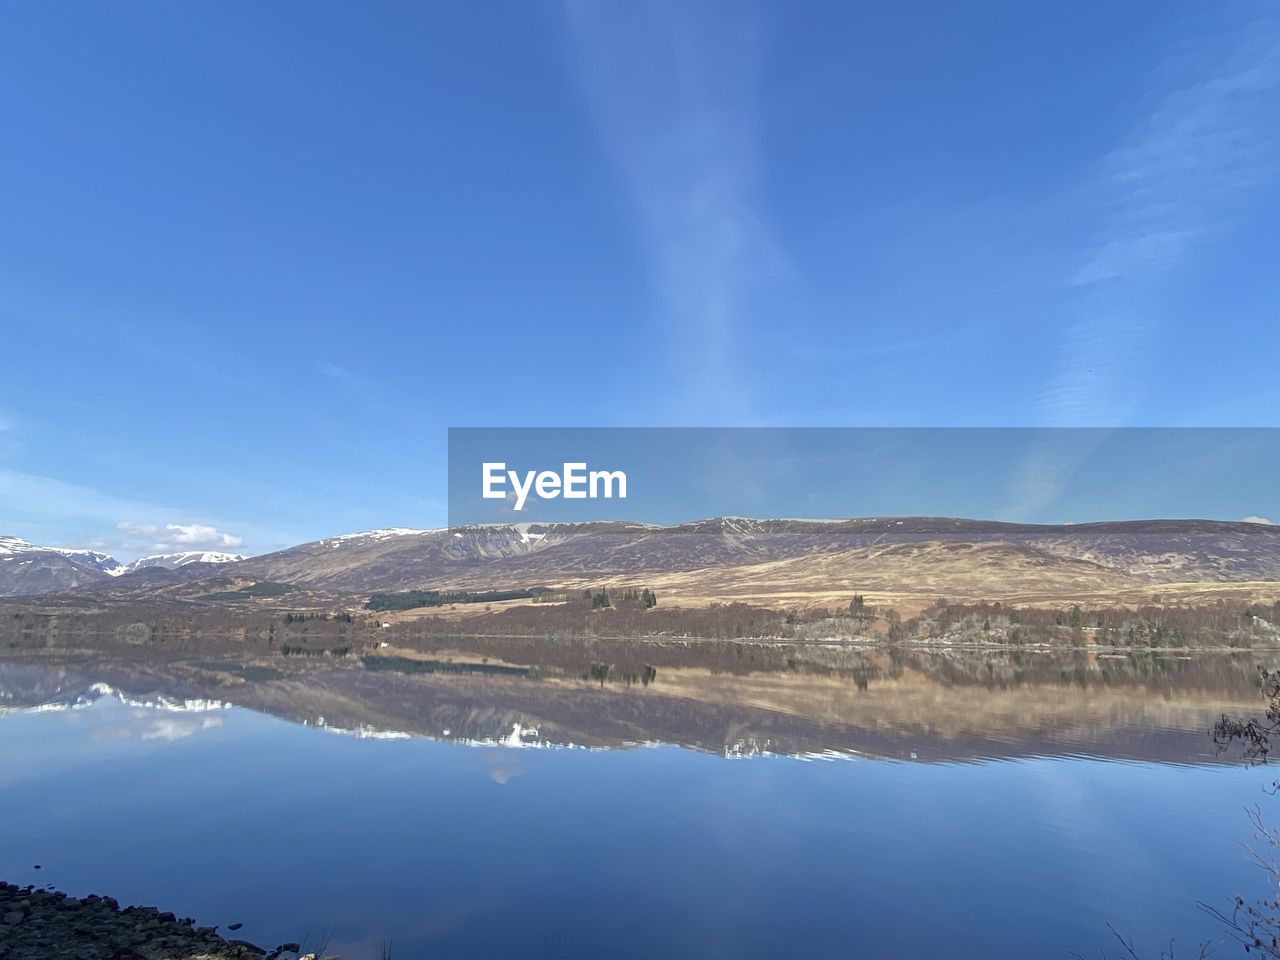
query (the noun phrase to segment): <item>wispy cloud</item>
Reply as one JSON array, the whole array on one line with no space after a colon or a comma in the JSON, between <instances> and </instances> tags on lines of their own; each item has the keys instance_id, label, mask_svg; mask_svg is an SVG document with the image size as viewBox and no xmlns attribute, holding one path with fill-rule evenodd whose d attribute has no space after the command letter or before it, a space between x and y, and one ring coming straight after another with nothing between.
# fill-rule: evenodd
<instances>
[{"instance_id":1,"label":"wispy cloud","mask_svg":"<svg viewBox=\"0 0 1280 960\"><path fill-rule=\"evenodd\" d=\"M572 0L565 5L572 48L583 86L607 149L622 172L631 204L635 207L665 312L670 350L690 392L725 409L741 410L748 399L735 357L754 283L783 271L783 262L760 215L758 190L760 33L744 5L712 8L669 2L624 5ZM710 18L712 11L730 16Z\"/></svg>"},{"instance_id":2,"label":"wispy cloud","mask_svg":"<svg viewBox=\"0 0 1280 960\"><path fill-rule=\"evenodd\" d=\"M164 508L138 500L119 497L79 484L72 484L49 477L0 468L0 502L4 503L8 514L15 518L70 520L105 520L109 518L112 526L120 516L141 515Z\"/></svg>"},{"instance_id":3,"label":"wispy cloud","mask_svg":"<svg viewBox=\"0 0 1280 960\"><path fill-rule=\"evenodd\" d=\"M315 362L314 368L317 373L327 378L349 384L355 385L361 383L361 378L351 371L337 364L328 361L320 360Z\"/></svg>"},{"instance_id":4,"label":"wispy cloud","mask_svg":"<svg viewBox=\"0 0 1280 960\"><path fill-rule=\"evenodd\" d=\"M117 496L91 487L0 467L0 501L5 507L3 522L46 531L50 536L38 539L47 544L56 539L59 546L88 546L117 553L127 559L129 554L157 550L241 547L245 541L244 535L228 533L213 523L189 520L190 513L171 506ZM0 532L16 532L12 530L0 528Z\"/></svg>"},{"instance_id":5,"label":"wispy cloud","mask_svg":"<svg viewBox=\"0 0 1280 960\"><path fill-rule=\"evenodd\" d=\"M162 328L140 327L134 321L126 328L131 335L124 340L135 353L149 361L153 376L171 376L176 375L239 393L257 392L261 378L254 375L252 362L248 358L229 349L214 332L196 324L171 322Z\"/></svg>"},{"instance_id":6,"label":"wispy cloud","mask_svg":"<svg viewBox=\"0 0 1280 960\"><path fill-rule=\"evenodd\" d=\"M889 360L894 358L919 356L937 347L940 338L934 336L892 340L887 342L865 344L861 343L846 345L827 342L790 344L785 347L786 356L808 363L818 363L827 361L867 363L872 360Z\"/></svg>"},{"instance_id":7,"label":"wispy cloud","mask_svg":"<svg viewBox=\"0 0 1280 960\"><path fill-rule=\"evenodd\" d=\"M1267 525L1273 525L1273 521L1265 517L1256 515L1251 515L1243 518L1243 522Z\"/></svg>"},{"instance_id":8,"label":"wispy cloud","mask_svg":"<svg viewBox=\"0 0 1280 960\"><path fill-rule=\"evenodd\" d=\"M1198 48L1199 56L1170 61L1166 73L1180 75L1126 139L1103 159L1085 197L1097 214L1097 236L1068 283L1077 303L1077 319L1063 332L1057 375L1038 400L1043 420L1060 425L1118 424L1131 415L1140 397L1143 366L1158 337L1158 316L1170 294L1170 279L1218 234L1231 228L1260 189L1275 187L1276 95L1280 87L1280 16L1266 12L1227 35Z\"/></svg>"},{"instance_id":9,"label":"wispy cloud","mask_svg":"<svg viewBox=\"0 0 1280 960\"><path fill-rule=\"evenodd\" d=\"M403 417L404 406L398 406L387 398L385 391L386 384L377 378L362 374L329 360L320 359L312 362L313 372L340 387L341 398L338 402L347 405L358 403L387 422L393 417Z\"/></svg>"},{"instance_id":10,"label":"wispy cloud","mask_svg":"<svg viewBox=\"0 0 1280 960\"><path fill-rule=\"evenodd\" d=\"M1027 451L1010 475L1006 485L1006 502L1001 514L1001 518L1017 521L1034 521L1044 519L1042 512L1059 500L1072 482L1110 435L1112 431L1088 429L1050 429L1026 431Z\"/></svg>"}]
</instances>

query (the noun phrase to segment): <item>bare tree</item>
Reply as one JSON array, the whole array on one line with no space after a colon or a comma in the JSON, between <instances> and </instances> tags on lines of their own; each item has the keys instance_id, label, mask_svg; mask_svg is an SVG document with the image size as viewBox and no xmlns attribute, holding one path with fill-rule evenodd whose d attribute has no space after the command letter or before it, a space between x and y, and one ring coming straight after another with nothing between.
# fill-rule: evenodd
<instances>
[{"instance_id":1,"label":"bare tree","mask_svg":"<svg viewBox=\"0 0 1280 960\"><path fill-rule=\"evenodd\" d=\"M1244 947L1245 953L1280 959L1280 895L1251 902L1237 895L1230 913L1202 902L1200 908L1223 924L1229 935ZM1223 716L1214 727L1212 735L1221 752L1238 743L1242 745L1244 757L1251 763L1264 764L1268 762L1272 737L1280 728L1280 670L1269 670L1259 667L1262 692L1268 701L1264 719L1240 719ZM1280 830L1267 826L1260 808L1256 806L1247 812L1254 827L1255 845L1248 848L1251 859L1269 878L1273 889L1280 889L1280 864L1275 851L1280 850ZM1280 790L1280 780L1272 784L1271 793Z\"/></svg>"}]
</instances>

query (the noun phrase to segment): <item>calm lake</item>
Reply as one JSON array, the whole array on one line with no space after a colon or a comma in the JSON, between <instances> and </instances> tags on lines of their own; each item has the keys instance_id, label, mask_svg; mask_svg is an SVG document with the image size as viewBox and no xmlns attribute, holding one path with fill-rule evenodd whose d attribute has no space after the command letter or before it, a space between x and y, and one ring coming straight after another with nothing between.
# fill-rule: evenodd
<instances>
[{"instance_id":1,"label":"calm lake","mask_svg":"<svg viewBox=\"0 0 1280 960\"><path fill-rule=\"evenodd\" d=\"M1066 658L942 654L873 655L858 670L762 671L663 666L641 678L530 676L485 662L256 664L185 661L122 664L103 661L0 663L0 878L157 905L207 924L245 924L235 935L266 946L294 940L348 958L398 957L1060 957L1117 952L1108 922L1154 957L1174 937L1181 955L1222 930L1195 905L1268 894L1264 877L1243 849L1253 832L1244 809L1255 804L1280 824L1280 800L1265 792L1274 771L1217 755L1207 731L1222 711L1262 713L1255 675L1259 656Z\"/></svg>"}]
</instances>

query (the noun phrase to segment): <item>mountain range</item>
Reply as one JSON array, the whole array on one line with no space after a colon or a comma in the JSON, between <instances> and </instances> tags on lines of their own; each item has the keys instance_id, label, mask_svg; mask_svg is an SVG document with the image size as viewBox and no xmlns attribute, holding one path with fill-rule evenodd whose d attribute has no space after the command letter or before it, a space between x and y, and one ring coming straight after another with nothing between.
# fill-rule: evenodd
<instances>
[{"instance_id":1,"label":"mountain range","mask_svg":"<svg viewBox=\"0 0 1280 960\"><path fill-rule=\"evenodd\" d=\"M1280 588L1280 527L1260 523L1199 520L1144 520L1062 525L1023 524L951 518L901 517L840 520L764 520L724 517L669 526L624 522L494 524L430 530L395 528L331 537L256 557L196 552L146 557L126 565L93 551L37 546L12 537L0 537L0 596L70 594L141 599L157 594L192 598L241 583L269 581L344 598L361 598L373 592L415 589L493 589L639 582L689 600L751 600L788 603L846 595L852 590L900 595L1022 599L1064 597L1149 597L1153 594L1248 592L1272 595Z\"/></svg>"},{"instance_id":2,"label":"mountain range","mask_svg":"<svg viewBox=\"0 0 1280 960\"><path fill-rule=\"evenodd\" d=\"M0 596L19 596L36 595L88 588L114 578L150 568L177 569L194 564L216 564L245 560L242 555L206 551L193 551L149 555L125 564L106 553L89 549L40 546L17 537L0 535Z\"/></svg>"}]
</instances>

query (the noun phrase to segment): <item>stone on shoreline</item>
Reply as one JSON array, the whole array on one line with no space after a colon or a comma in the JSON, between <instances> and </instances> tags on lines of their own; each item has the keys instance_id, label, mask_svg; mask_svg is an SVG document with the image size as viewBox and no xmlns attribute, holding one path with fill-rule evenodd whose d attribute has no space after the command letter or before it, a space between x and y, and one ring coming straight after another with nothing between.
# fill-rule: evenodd
<instances>
[{"instance_id":1,"label":"stone on shoreline","mask_svg":"<svg viewBox=\"0 0 1280 960\"><path fill-rule=\"evenodd\" d=\"M91 895L78 899L61 892L13 885L0 881L0 956L7 960L72 960L240 960L258 960L268 951L244 940L225 940L211 927L197 927L190 921L152 907L120 907L116 899Z\"/></svg>"}]
</instances>

